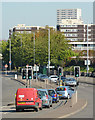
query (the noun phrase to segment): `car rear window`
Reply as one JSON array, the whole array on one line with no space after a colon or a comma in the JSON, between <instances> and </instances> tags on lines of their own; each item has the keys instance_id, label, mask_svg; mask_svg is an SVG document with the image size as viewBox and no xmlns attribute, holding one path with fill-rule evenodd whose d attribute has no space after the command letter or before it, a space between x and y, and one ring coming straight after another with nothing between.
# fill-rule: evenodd
<instances>
[{"instance_id":1,"label":"car rear window","mask_svg":"<svg viewBox=\"0 0 95 120\"><path fill-rule=\"evenodd\" d=\"M53 90L48 90L49 95L55 94L55 91Z\"/></svg>"},{"instance_id":2,"label":"car rear window","mask_svg":"<svg viewBox=\"0 0 95 120\"><path fill-rule=\"evenodd\" d=\"M39 95L42 96L46 96L47 95L46 91L38 91Z\"/></svg>"},{"instance_id":3,"label":"car rear window","mask_svg":"<svg viewBox=\"0 0 95 120\"><path fill-rule=\"evenodd\" d=\"M50 77L53 78L58 78L56 77Z\"/></svg>"},{"instance_id":4,"label":"car rear window","mask_svg":"<svg viewBox=\"0 0 95 120\"><path fill-rule=\"evenodd\" d=\"M56 91L65 91L65 88L61 87L59 88L57 88Z\"/></svg>"}]
</instances>

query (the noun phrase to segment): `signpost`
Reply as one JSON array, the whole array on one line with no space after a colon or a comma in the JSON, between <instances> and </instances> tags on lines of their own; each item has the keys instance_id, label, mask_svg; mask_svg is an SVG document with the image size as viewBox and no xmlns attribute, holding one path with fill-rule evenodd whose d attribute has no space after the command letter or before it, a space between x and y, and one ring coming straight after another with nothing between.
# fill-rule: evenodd
<instances>
[{"instance_id":1,"label":"signpost","mask_svg":"<svg viewBox=\"0 0 95 120\"><path fill-rule=\"evenodd\" d=\"M6 75L7 73L7 69L8 65L7 64L5 65L6 71Z\"/></svg>"}]
</instances>

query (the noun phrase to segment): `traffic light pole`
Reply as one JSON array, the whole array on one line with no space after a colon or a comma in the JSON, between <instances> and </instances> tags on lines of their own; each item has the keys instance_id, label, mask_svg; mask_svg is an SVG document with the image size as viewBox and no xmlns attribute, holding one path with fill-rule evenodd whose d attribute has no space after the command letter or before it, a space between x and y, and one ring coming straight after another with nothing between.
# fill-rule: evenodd
<instances>
[{"instance_id":1,"label":"traffic light pole","mask_svg":"<svg viewBox=\"0 0 95 120\"><path fill-rule=\"evenodd\" d=\"M28 66L26 69L26 88L28 88Z\"/></svg>"}]
</instances>

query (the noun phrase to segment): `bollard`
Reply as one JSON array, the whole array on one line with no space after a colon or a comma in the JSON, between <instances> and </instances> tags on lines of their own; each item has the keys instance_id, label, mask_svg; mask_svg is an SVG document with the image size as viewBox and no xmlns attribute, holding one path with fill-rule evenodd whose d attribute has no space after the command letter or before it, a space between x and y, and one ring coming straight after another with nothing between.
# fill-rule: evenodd
<instances>
[{"instance_id":1,"label":"bollard","mask_svg":"<svg viewBox=\"0 0 95 120\"><path fill-rule=\"evenodd\" d=\"M15 79L17 79L17 74L15 74Z\"/></svg>"}]
</instances>

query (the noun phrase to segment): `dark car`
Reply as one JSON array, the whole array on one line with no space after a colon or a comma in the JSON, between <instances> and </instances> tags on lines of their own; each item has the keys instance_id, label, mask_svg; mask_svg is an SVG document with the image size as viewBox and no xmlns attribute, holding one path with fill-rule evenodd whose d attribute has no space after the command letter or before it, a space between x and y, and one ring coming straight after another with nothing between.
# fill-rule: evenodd
<instances>
[{"instance_id":1,"label":"dark car","mask_svg":"<svg viewBox=\"0 0 95 120\"><path fill-rule=\"evenodd\" d=\"M49 77L48 76L44 74L41 74L38 76L38 80L45 81L45 80L49 80Z\"/></svg>"},{"instance_id":2,"label":"dark car","mask_svg":"<svg viewBox=\"0 0 95 120\"><path fill-rule=\"evenodd\" d=\"M56 92L55 89L48 89L48 92L49 94L52 98L53 102L57 102L55 103L59 102L59 96Z\"/></svg>"},{"instance_id":3,"label":"dark car","mask_svg":"<svg viewBox=\"0 0 95 120\"><path fill-rule=\"evenodd\" d=\"M66 77L62 76L60 77L62 78L58 78L57 83L58 86L60 84L59 81L60 83L59 79L62 80L62 84L63 86L66 79Z\"/></svg>"},{"instance_id":4,"label":"dark car","mask_svg":"<svg viewBox=\"0 0 95 120\"><path fill-rule=\"evenodd\" d=\"M52 107L52 97L48 94L48 90L46 89L38 89L38 92L42 101L42 105L49 108Z\"/></svg>"}]
</instances>

